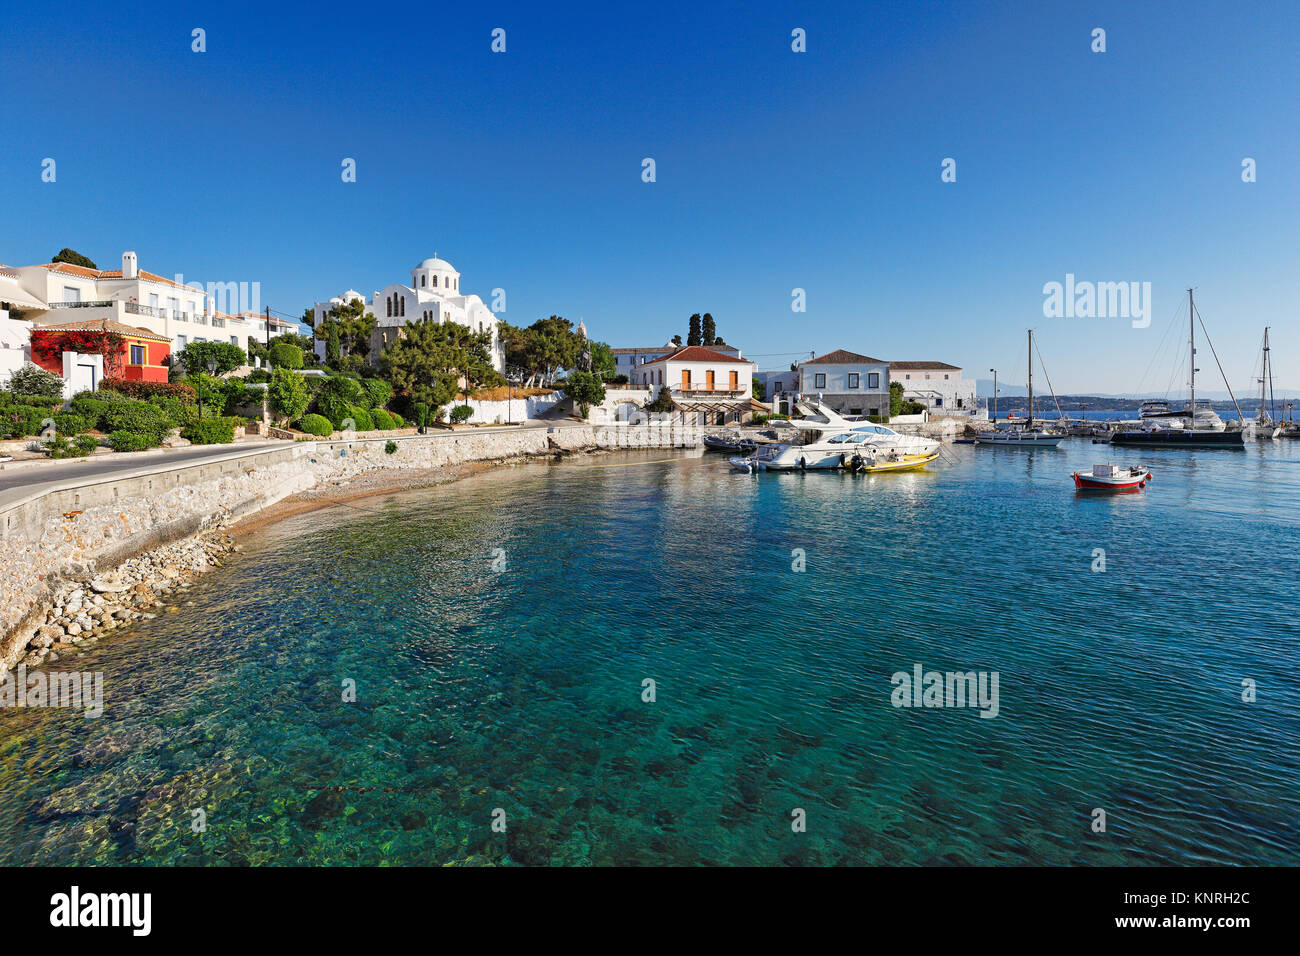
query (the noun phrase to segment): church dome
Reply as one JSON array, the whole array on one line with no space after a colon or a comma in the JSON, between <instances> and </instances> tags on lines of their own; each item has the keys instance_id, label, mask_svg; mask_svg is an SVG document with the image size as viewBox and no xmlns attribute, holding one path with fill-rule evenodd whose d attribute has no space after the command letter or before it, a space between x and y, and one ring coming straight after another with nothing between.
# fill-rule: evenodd
<instances>
[{"instance_id":1,"label":"church dome","mask_svg":"<svg viewBox=\"0 0 1300 956\"><path fill-rule=\"evenodd\" d=\"M442 270L455 272L456 271L450 263L440 258L436 257L427 258L419 263L417 270Z\"/></svg>"}]
</instances>

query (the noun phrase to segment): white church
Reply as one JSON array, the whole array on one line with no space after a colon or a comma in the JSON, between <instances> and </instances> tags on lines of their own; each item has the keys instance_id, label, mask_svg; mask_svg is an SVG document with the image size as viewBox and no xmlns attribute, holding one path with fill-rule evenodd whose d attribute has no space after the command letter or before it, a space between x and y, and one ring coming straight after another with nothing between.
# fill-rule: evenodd
<instances>
[{"instance_id":1,"label":"white church","mask_svg":"<svg viewBox=\"0 0 1300 956\"><path fill-rule=\"evenodd\" d=\"M500 340L497 317L476 294L464 295L459 289L460 274L448 261L435 257L425 259L412 269L410 285L394 284L374 292L368 301L359 292L350 289L330 300L314 303L314 316L317 324L327 317L331 308L360 299L377 320L372 336L369 360L376 364L385 348L400 336L405 325L424 318L461 324L476 332L490 333L493 364L497 371L504 371L504 350ZM325 341L317 340L315 347L317 354L324 359Z\"/></svg>"}]
</instances>

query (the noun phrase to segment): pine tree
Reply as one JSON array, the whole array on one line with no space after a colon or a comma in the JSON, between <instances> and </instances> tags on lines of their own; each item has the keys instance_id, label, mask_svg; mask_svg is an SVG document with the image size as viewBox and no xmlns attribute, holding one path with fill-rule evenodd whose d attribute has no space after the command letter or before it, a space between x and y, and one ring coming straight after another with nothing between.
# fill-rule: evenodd
<instances>
[{"instance_id":1,"label":"pine tree","mask_svg":"<svg viewBox=\"0 0 1300 956\"><path fill-rule=\"evenodd\" d=\"M716 328L714 320L710 312L703 315L702 328L702 344L707 347L712 347L716 342Z\"/></svg>"},{"instance_id":2,"label":"pine tree","mask_svg":"<svg viewBox=\"0 0 1300 956\"><path fill-rule=\"evenodd\" d=\"M702 344L701 329L701 317L698 313L691 316L689 322L689 328L687 342L687 346L698 346Z\"/></svg>"}]
</instances>

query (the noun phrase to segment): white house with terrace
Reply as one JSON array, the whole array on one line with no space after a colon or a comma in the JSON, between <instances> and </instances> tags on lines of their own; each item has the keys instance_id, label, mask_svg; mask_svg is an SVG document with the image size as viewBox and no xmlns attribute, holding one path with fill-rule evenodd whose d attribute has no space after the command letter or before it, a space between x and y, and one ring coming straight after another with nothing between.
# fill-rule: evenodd
<instances>
[{"instance_id":1,"label":"white house with terrace","mask_svg":"<svg viewBox=\"0 0 1300 956\"><path fill-rule=\"evenodd\" d=\"M843 416L887 416L889 412L889 369L886 361L840 349L800 362L794 370L786 373L768 373L765 399L788 412L790 402L799 399L818 399Z\"/></svg>"},{"instance_id":2,"label":"white house with terrace","mask_svg":"<svg viewBox=\"0 0 1300 956\"><path fill-rule=\"evenodd\" d=\"M18 317L30 327L105 320L149 331L170 341L173 352L182 349L190 342L227 342L247 350L250 337L261 340L298 329L297 324L271 316L269 330L266 315L254 312L227 313L217 309L219 295L238 303L242 294L236 283L216 283L213 294L198 284L185 284L139 268L135 251L123 252L121 270L101 270L60 262L17 267L0 266L0 309L8 308L11 322Z\"/></svg>"},{"instance_id":3,"label":"white house with terrace","mask_svg":"<svg viewBox=\"0 0 1300 956\"><path fill-rule=\"evenodd\" d=\"M457 323L477 332L490 334L493 366L499 371L504 371L504 348L500 339L498 319L477 294L463 294L460 289L461 274L447 261L438 257L424 259L410 272L411 284L393 284L374 291L369 300L353 289L314 305L313 314L318 328L333 307L360 300L377 321L371 340L370 362L376 363L385 348L400 337L404 326L422 319ZM317 339L316 352L323 359L325 355L325 342Z\"/></svg>"},{"instance_id":4,"label":"white house with terrace","mask_svg":"<svg viewBox=\"0 0 1300 956\"><path fill-rule=\"evenodd\" d=\"M767 410L752 399L752 381L756 365L751 361L703 346L684 346L675 348L669 353L637 366L630 384L649 389L652 398L657 396L665 386L677 411L685 422L706 425L736 423L746 421L752 412Z\"/></svg>"},{"instance_id":5,"label":"white house with terrace","mask_svg":"<svg viewBox=\"0 0 1300 956\"><path fill-rule=\"evenodd\" d=\"M976 381L963 378L961 368L943 362L921 361L897 361L889 363L890 379L901 383L904 388L904 398L924 404L930 416L969 416L977 414Z\"/></svg>"}]
</instances>

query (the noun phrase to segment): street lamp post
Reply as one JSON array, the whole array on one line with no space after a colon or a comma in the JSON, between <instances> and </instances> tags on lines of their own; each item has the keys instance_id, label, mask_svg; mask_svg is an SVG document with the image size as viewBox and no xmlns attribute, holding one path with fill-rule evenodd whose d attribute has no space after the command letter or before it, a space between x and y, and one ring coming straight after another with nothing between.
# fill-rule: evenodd
<instances>
[{"instance_id":1,"label":"street lamp post","mask_svg":"<svg viewBox=\"0 0 1300 956\"><path fill-rule=\"evenodd\" d=\"M997 370L992 368L989 371L992 372L994 377L993 384L993 418L995 425L997 418L997 397L998 393L997 382Z\"/></svg>"}]
</instances>

